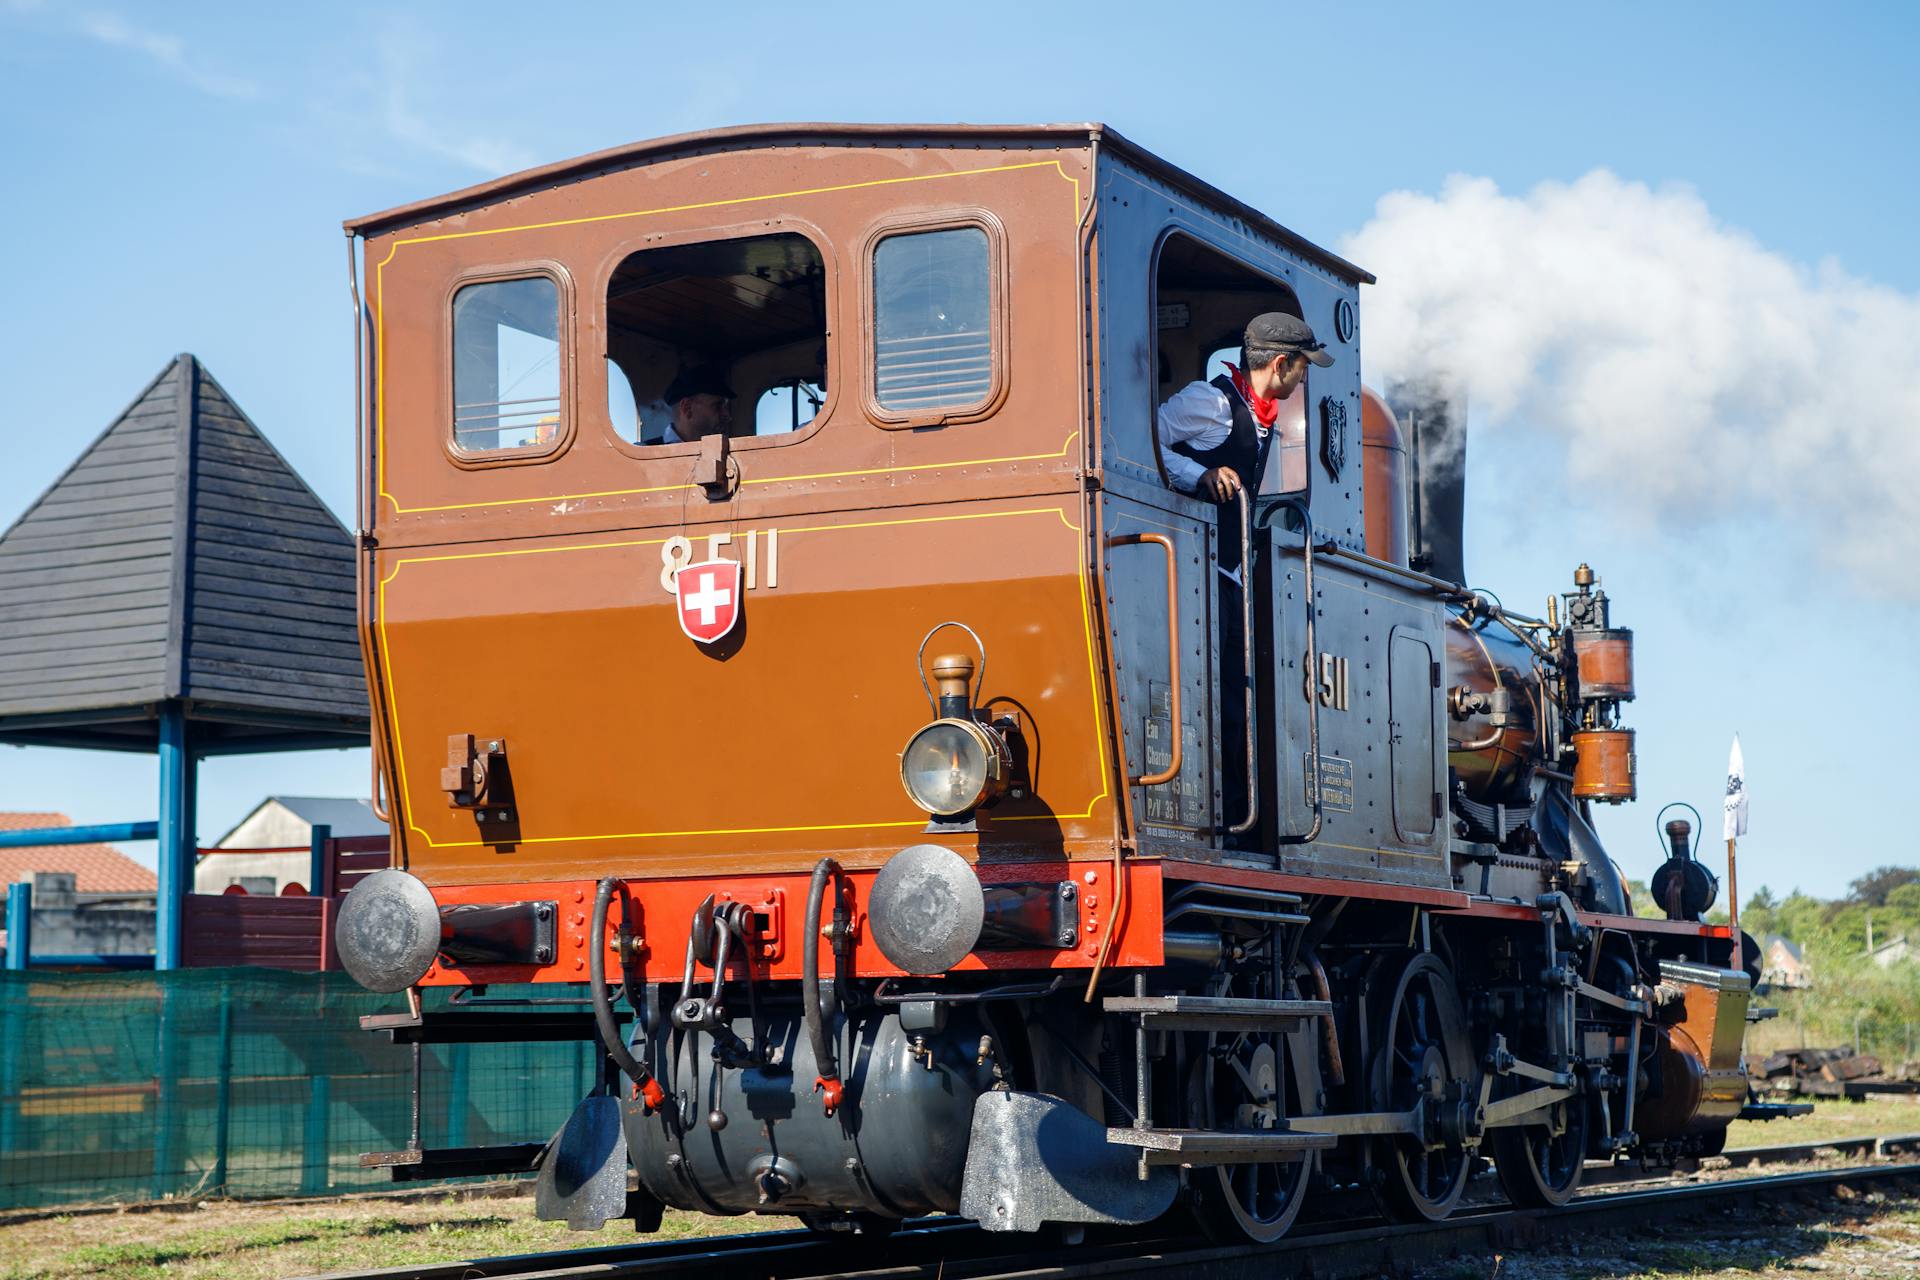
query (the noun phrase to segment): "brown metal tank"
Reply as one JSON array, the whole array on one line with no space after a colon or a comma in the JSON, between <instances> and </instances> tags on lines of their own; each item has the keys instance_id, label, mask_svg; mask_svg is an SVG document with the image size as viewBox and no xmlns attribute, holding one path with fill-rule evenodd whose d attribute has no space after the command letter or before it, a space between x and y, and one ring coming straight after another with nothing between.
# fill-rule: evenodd
<instances>
[{"instance_id":1,"label":"brown metal tank","mask_svg":"<svg viewBox=\"0 0 1920 1280\"><path fill-rule=\"evenodd\" d=\"M1379 392L1363 385L1361 391L1362 450L1365 518L1365 547L1367 555L1402 566L1408 564L1409 525L1405 437L1393 412Z\"/></svg>"},{"instance_id":2,"label":"brown metal tank","mask_svg":"<svg viewBox=\"0 0 1920 1280\"><path fill-rule=\"evenodd\" d=\"M1485 715L1448 720L1449 762L1470 798L1485 803L1514 801L1520 797L1538 753L1540 691L1531 650L1496 621L1475 629L1456 618L1446 627L1446 688L1481 695L1504 687L1510 693L1511 724L1496 732Z\"/></svg>"},{"instance_id":3,"label":"brown metal tank","mask_svg":"<svg viewBox=\"0 0 1920 1280\"><path fill-rule=\"evenodd\" d=\"M1629 729L1594 729L1577 731L1570 740L1577 754L1572 790L1575 797L1617 803L1632 800L1636 795L1634 731Z\"/></svg>"},{"instance_id":4,"label":"brown metal tank","mask_svg":"<svg viewBox=\"0 0 1920 1280\"><path fill-rule=\"evenodd\" d=\"M1601 630L1576 629L1570 632L1580 695L1584 699L1603 699L1629 701L1634 698L1633 641L1631 629L1616 628Z\"/></svg>"}]
</instances>

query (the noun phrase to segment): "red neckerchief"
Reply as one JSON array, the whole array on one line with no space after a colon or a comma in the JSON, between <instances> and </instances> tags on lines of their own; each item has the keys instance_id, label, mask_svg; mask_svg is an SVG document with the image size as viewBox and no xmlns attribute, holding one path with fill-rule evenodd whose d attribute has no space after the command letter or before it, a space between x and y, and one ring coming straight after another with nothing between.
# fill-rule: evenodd
<instances>
[{"instance_id":1,"label":"red neckerchief","mask_svg":"<svg viewBox=\"0 0 1920 1280\"><path fill-rule=\"evenodd\" d=\"M1231 362L1222 361L1230 376L1233 385L1246 402L1260 425L1265 428L1272 428L1277 419L1280 404L1278 400L1261 397L1254 393L1248 380L1238 367Z\"/></svg>"}]
</instances>

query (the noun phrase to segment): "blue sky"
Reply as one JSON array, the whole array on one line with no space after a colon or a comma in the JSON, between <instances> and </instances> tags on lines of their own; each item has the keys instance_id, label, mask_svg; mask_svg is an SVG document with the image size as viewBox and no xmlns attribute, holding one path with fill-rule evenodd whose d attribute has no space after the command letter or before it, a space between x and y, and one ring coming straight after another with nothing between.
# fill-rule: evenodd
<instances>
[{"instance_id":1,"label":"blue sky","mask_svg":"<svg viewBox=\"0 0 1920 1280\"><path fill-rule=\"evenodd\" d=\"M1841 271L1910 304L1920 290L1911 130L1920 102L1909 67L1920 11L1906 6L1667 5L1337 5L1195 10L1122 4L971 4L956 7L731 5L703 19L696 7L398 4L145 6L0 2L0 236L8 247L0 360L9 388L0 523L10 522L176 351L195 351L336 511L352 504L351 348L341 219L631 139L756 120L1102 120L1326 244L1360 231L1389 191L1438 192L1451 174L1482 176L1512 195L1605 169L1633 182L1690 189L1723 226L1814 276ZM1871 865L1920 861L1901 811L1920 684L1912 666L1916 590L1835 570L1822 545L1829 514L1784 501L1680 502L1657 520L1604 486L1578 485L1566 446L1516 412L1477 437L1471 454L1469 576L1535 610L1581 559L1593 562L1639 641L1642 802L1602 818L1611 852L1638 878L1656 863L1652 812L1668 798L1716 806L1730 734L1742 732L1754 805L1740 883L1834 893ZM56 808L87 821L142 818L152 809L153 766L142 759L0 750L0 809ZM266 793L364 794L363 752L214 762L204 773L200 835L212 839ZM1847 386L1831 387L1832 414L1859 412ZM1878 428L1906 439L1917 423L1897 417ZM1755 461L1727 450L1727 474Z\"/></svg>"}]
</instances>

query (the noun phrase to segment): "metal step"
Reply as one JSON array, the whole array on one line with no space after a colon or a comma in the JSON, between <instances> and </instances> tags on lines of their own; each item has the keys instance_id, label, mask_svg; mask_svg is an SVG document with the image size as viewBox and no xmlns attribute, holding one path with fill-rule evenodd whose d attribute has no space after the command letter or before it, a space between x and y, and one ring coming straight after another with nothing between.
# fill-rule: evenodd
<instances>
[{"instance_id":1,"label":"metal step","mask_svg":"<svg viewBox=\"0 0 1920 1280\"><path fill-rule=\"evenodd\" d=\"M1106 1129L1108 1143L1139 1148L1142 1162L1148 1166L1167 1165L1204 1166L1250 1163L1278 1163L1296 1161L1305 1157L1309 1152L1331 1148L1340 1140L1334 1134L1281 1131L1241 1132L1208 1130L1113 1127Z\"/></svg>"},{"instance_id":2,"label":"metal step","mask_svg":"<svg viewBox=\"0 0 1920 1280\"><path fill-rule=\"evenodd\" d=\"M1104 1011L1139 1017L1146 1028L1160 1030L1290 1030L1302 1020L1331 1015L1332 1009L1330 1002L1303 1000L1266 1000L1176 994L1156 996L1113 996L1103 999Z\"/></svg>"},{"instance_id":3,"label":"metal step","mask_svg":"<svg viewBox=\"0 0 1920 1280\"><path fill-rule=\"evenodd\" d=\"M359 1166L366 1169L388 1168L395 1182L415 1181L474 1176L500 1176L531 1172L548 1144L535 1142L479 1147L431 1149L412 1148L398 1151L362 1153Z\"/></svg>"},{"instance_id":4,"label":"metal step","mask_svg":"<svg viewBox=\"0 0 1920 1280\"><path fill-rule=\"evenodd\" d=\"M506 1043L594 1040L599 1036L591 1009L566 1010L505 1008L498 1010L460 1011L426 1011L417 1017L406 1013L362 1015L360 1022L363 1030L387 1032L395 1044ZM624 1011L615 1011L616 1021L627 1022L632 1016Z\"/></svg>"}]
</instances>

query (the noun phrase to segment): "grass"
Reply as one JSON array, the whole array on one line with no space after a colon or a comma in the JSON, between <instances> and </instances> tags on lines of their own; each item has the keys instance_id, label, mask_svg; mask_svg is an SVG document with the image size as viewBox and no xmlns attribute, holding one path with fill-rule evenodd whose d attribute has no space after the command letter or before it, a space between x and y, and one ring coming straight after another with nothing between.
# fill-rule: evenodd
<instances>
[{"instance_id":1,"label":"grass","mask_svg":"<svg viewBox=\"0 0 1920 1280\"><path fill-rule=\"evenodd\" d=\"M0 1280L212 1280L261 1280L378 1266L609 1246L635 1239L628 1224L617 1222L594 1234L534 1220L531 1196L485 1199L448 1195L407 1202L383 1197L347 1197L327 1204L208 1201L197 1207L140 1212L74 1213L0 1221ZM1858 1101L1820 1100L1810 1116L1769 1122L1737 1122L1730 1132L1729 1147L1767 1146L1881 1134L1920 1132L1920 1099L1882 1095ZM1693 1242L1652 1243L1640 1262L1665 1274L1710 1274L1709 1263L1767 1272L1781 1252L1778 1240L1699 1255ZM669 1211L658 1239L798 1227L790 1218L713 1218ZM1920 1227L1920 1208L1904 1204L1894 1212L1902 1228Z\"/></svg>"},{"instance_id":2,"label":"grass","mask_svg":"<svg viewBox=\"0 0 1920 1280\"><path fill-rule=\"evenodd\" d=\"M1771 1146L1869 1136L1920 1133L1920 1096L1876 1095L1857 1100L1829 1099L1814 1100L1815 1110L1811 1115L1768 1121L1737 1121L1729 1127L1728 1148ZM1807 1101L1789 1097L1785 1101Z\"/></svg>"},{"instance_id":3,"label":"grass","mask_svg":"<svg viewBox=\"0 0 1920 1280\"><path fill-rule=\"evenodd\" d=\"M613 1222L602 1232L575 1233L562 1224L535 1221L532 1198L476 1200L450 1196L427 1201L347 1199L325 1206L211 1201L191 1210L62 1215L0 1226L0 1280L197 1280L279 1280L283 1277L389 1265L610 1246L634 1240L630 1224ZM669 1211L657 1239L798 1227L791 1218L712 1218Z\"/></svg>"}]
</instances>

